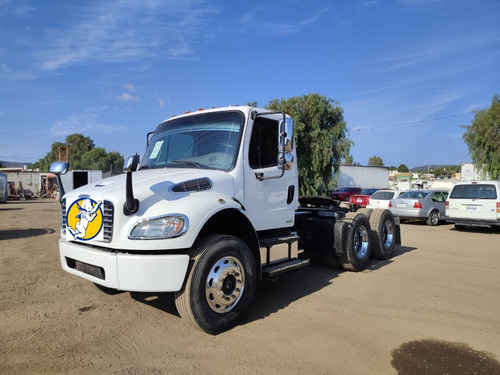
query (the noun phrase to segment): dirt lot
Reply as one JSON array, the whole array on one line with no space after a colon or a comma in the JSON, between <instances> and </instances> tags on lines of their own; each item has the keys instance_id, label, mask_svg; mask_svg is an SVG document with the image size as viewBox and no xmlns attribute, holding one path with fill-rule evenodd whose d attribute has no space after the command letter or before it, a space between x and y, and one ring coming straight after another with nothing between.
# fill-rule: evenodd
<instances>
[{"instance_id":1,"label":"dirt lot","mask_svg":"<svg viewBox=\"0 0 500 375\"><path fill-rule=\"evenodd\" d=\"M59 236L59 208L57 200L9 202L0 206L0 374L282 374L500 374L500 230L455 231L451 225L432 227L416 224L402 224L403 245L391 261L372 261L370 269L360 273L344 272L319 266L311 266L273 282L267 281L259 284L254 303L242 324L225 333L213 337L195 329L179 318L169 294L152 295L139 293L104 294L91 283L63 272L59 264L57 241Z\"/></svg>"}]
</instances>

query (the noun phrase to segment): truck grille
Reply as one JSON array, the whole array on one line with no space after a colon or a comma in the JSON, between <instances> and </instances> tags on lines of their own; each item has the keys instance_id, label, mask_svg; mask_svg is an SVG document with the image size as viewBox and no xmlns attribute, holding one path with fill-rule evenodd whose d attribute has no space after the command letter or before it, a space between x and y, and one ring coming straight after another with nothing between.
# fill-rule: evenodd
<instances>
[{"instance_id":1,"label":"truck grille","mask_svg":"<svg viewBox=\"0 0 500 375\"><path fill-rule=\"evenodd\" d=\"M102 208L103 214L103 234L104 242L109 242L112 240L113 230L114 206L110 201L104 201ZM66 199L61 200L61 231L63 235L66 235L66 231L67 229L66 225L67 221L67 214Z\"/></svg>"},{"instance_id":2,"label":"truck grille","mask_svg":"<svg viewBox=\"0 0 500 375\"><path fill-rule=\"evenodd\" d=\"M61 204L61 231L63 235L66 235L66 199L62 199Z\"/></svg>"},{"instance_id":3,"label":"truck grille","mask_svg":"<svg viewBox=\"0 0 500 375\"><path fill-rule=\"evenodd\" d=\"M112 239L113 231L113 226L114 208L113 204L109 201L104 201L103 208L103 219L104 241L109 243Z\"/></svg>"}]
</instances>

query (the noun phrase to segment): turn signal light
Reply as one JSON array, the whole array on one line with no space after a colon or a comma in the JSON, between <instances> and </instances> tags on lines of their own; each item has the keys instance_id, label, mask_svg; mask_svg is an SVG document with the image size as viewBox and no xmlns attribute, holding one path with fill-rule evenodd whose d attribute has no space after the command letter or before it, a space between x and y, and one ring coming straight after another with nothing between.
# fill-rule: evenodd
<instances>
[{"instance_id":1,"label":"turn signal light","mask_svg":"<svg viewBox=\"0 0 500 375\"><path fill-rule=\"evenodd\" d=\"M496 209L497 213L500 213L500 202L497 202L496 205Z\"/></svg>"}]
</instances>

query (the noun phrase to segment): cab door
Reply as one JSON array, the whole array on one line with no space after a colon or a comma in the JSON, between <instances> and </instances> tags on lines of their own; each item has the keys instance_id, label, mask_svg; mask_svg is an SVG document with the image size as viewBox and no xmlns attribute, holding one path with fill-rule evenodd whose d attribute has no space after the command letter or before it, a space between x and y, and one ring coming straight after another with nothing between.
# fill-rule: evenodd
<instances>
[{"instance_id":1,"label":"cab door","mask_svg":"<svg viewBox=\"0 0 500 375\"><path fill-rule=\"evenodd\" d=\"M293 226L295 210L298 199L296 166L279 159L283 154L280 148L280 141L283 118L282 113L273 115L261 116L249 121L251 126L247 140L244 155L245 159L244 176L244 205L247 215L257 230L262 230L289 227Z\"/></svg>"}]
</instances>

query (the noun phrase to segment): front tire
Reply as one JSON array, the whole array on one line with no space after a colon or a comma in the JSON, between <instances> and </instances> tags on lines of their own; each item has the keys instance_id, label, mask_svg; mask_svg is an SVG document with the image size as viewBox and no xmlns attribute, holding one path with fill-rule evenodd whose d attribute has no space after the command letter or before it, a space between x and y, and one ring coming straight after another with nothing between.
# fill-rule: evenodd
<instances>
[{"instance_id":1,"label":"front tire","mask_svg":"<svg viewBox=\"0 0 500 375\"><path fill-rule=\"evenodd\" d=\"M191 263L186 282L181 291L175 293L175 303L178 311L182 318L186 318L196 327L210 334L217 334L234 326L239 320L253 298L257 279L255 261L247 244L237 237L226 235L210 235L203 239L190 251Z\"/></svg>"},{"instance_id":2,"label":"front tire","mask_svg":"<svg viewBox=\"0 0 500 375\"><path fill-rule=\"evenodd\" d=\"M371 251L370 224L368 218L363 214L357 214L352 220L346 215L344 227L344 233L343 254L338 257L340 263L343 268L350 271L360 271L367 268L370 258Z\"/></svg>"}]
</instances>

